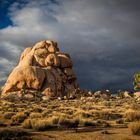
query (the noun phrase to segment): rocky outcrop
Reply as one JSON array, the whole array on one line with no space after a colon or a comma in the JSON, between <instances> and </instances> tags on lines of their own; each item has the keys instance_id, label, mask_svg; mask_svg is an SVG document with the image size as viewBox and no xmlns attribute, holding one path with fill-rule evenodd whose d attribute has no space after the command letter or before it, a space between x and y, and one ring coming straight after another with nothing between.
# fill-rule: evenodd
<instances>
[{"instance_id":1,"label":"rocky outcrop","mask_svg":"<svg viewBox=\"0 0 140 140\"><path fill-rule=\"evenodd\" d=\"M73 90L77 88L78 86L76 79L76 76L72 68L73 64L71 59L69 55L60 51L58 47L56 42L48 40L44 40L36 44L32 47L26 48L21 55L19 62L19 63L13 70L9 76L2 90L2 97L4 97L8 95L16 92L19 94L20 90L22 92L28 90L34 91L38 91L42 94L46 96L56 96L54 97L62 96L66 95L69 90Z\"/></svg>"},{"instance_id":2,"label":"rocky outcrop","mask_svg":"<svg viewBox=\"0 0 140 140\"><path fill-rule=\"evenodd\" d=\"M118 93L117 97L118 96L120 98L130 98L134 95L128 91L123 90L125 91L119 90Z\"/></svg>"},{"instance_id":3,"label":"rocky outcrop","mask_svg":"<svg viewBox=\"0 0 140 140\"><path fill-rule=\"evenodd\" d=\"M100 90L102 91L97 91L93 94L95 98L101 98L105 100L109 100L111 97L111 92L108 90Z\"/></svg>"}]
</instances>

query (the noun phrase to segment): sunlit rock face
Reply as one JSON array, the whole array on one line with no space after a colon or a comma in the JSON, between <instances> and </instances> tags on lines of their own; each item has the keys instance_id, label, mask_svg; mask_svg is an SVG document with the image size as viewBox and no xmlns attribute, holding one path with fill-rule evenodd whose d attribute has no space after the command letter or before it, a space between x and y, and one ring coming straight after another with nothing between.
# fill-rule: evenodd
<instances>
[{"instance_id":1,"label":"sunlit rock face","mask_svg":"<svg viewBox=\"0 0 140 140\"><path fill-rule=\"evenodd\" d=\"M60 51L58 47L56 42L49 40L45 40L36 44L32 47L26 48L21 55L18 65L15 67L9 76L2 90L2 97L14 93L14 94L24 90L24 91L28 90L29 91L39 91L39 93L43 93L46 96L54 96L56 97L61 96L65 96L69 90L74 90L79 87L76 80L76 76L72 68L73 64L71 59L69 55Z\"/></svg>"}]
</instances>

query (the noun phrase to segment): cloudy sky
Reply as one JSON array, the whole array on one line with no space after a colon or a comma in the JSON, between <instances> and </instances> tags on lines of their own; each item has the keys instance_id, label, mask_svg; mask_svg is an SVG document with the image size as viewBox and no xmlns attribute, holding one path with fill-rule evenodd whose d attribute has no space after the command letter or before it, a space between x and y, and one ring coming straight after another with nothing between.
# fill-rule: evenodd
<instances>
[{"instance_id":1,"label":"cloudy sky","mask_svg":"<svg viewBox=\"0 0 140 140\"><path fill-rule=\"evenodd\" d=\"M0 0L0 85L3 85L7 77L16 64L17 65L20 54L26 47L33 46L37 42L46 39L52 39L57 41L61 50L70 54L74 62L74 69L77 75L79 84L82 88L91 90L108 89L115 91L121 89L126 89L133 90L133 74L140 71L140 4L140 0Z\"/></svg>"}]
</instances>

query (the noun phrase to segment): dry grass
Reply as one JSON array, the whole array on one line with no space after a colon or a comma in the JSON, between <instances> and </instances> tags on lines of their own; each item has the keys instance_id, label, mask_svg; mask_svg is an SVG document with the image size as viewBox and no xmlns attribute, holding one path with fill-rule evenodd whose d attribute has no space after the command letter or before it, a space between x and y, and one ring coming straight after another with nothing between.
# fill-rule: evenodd
<instances>
[{"instance_id":1,"label":"dry grass","mask_svg":"<svg viewBox=\"0 0 140 140\"><path fill-rule=\"evenodd\" d=\"M50 129L53 127L52 119L41 119L35 118L37 119L28 119L24 120L23 124L22 122L22 127L25 128L29 129L33 129L37 131L42 131Z\"/></svg>"},{"instance_id":2,"label":"dry grass","mask_svg":"<svg viewBox=\"0 0 140 140\"><path fill-rule=\"evenodd\" d=\"M118 119L122 117L122 115L117 113L113 113L105 111L103 111L95 113L97 114L97 118L105 120L114 120Z\"/></svg>"},{"instance_id":3,"label":"dry grass","mask_svg":"<svg viewBox=\"0 0 140 140\"><path fill-rule=\"evenodd\" d=\"M4 127L3 126L5 127L6 125L4 120L2 118L0 121L0 127Z\"/></svg>"},{"instance_id":4,"label":"dry grass","mask_svg":"<svg viewBox=\"0 0 140 140\"><path fill-rule=\"evenodd\" d=\"M30 117L31 119L36 118L42 118L42 114L40 113L32 112L30 115Z\"/></svg>"},{"instance_id":5,"label":"dry grass","mask_svg":"<svg viewBox=\"0 0 140 140\"><path fill-rule=\"evenodd\" d=\"M80 121L80 125L83 126L95 126L95 124L92 119L81 119Z\"/></svg>"},{"instance_id":6,"label":"dry grass","mask_svg":"<svg viewBox=\"0 0 140 140\"><path fill-rule=\"evenodd\" d=\"M103 129L107 130L109 126L112 126L108 129L113 130L112 127L116 129L115 127L124 127L132 121L140 120L140 114L139 107L140 101L131 100L121 99L114 99L109 101L105 101L105 102L99 99L93 100L92 101L88 98L85 97L84 100L79 99L69 100L61 100L55 99L45 102L33 102L35 101L30 102L24 101L12 102L4 102L2 99L0 102L0 120L5 120L1 122L2 128L6 123L6 128L10 123L11 125L10 127L21 127L28 129L33 129L27 131L37 131L52 130L55 132L57 132L62 129L69 132L69 131L78 129L79 133L82 129ZM50 131L45 131L47 132L39 132L39 134L42 133L46 133ZM126 112L127 109L132 109L130 110ZM125 120L129 121L130 122L125 122ZM16 126L12 126L13 123ZM128 129L126 128L127 130L125 130L129 132ZM133 106L133 111L132 108L132 104ZM57 129L58 131L54 131ZM131 135L133 134L128 133ZM87 135L88 136L89 132Z\"/></svg>"},{"instance_id":7,"label":"dry grass","mask_svg":"<svg viewBox=\"0 0 140 140\"><path fill-rule=\"evenodd\" d=\"M129 124L129 128L131 129L132 133L132 134L136 135L140 135L140 122L133 122Z\"/></svg>"},{"instance_id":8,"label":"dry grass","mask_svg":"<svg viewBox=\"0 0 140 140\"><path fill-rule=\"evenodd\" d=\"M31 119L25 119L23 123L22 122L22 127L27 129L31 129L32 128Z\"/></svg>"},{"instance_id":9,"label":"dry grass","mask_svg":"<svg viewBox=\"0 0 140 140\"><path fill-rule=\"evenodd\" d=\"M45 119L40 120L39 118L39 120L33 119L31 121L32 130L33 129L37 131L42 131L51 129L53 126L51 122Z\"/></svg>"},{"instance_id":10,"label":"dry grass","mask_svg":"<svg viewBox=\"0 0 140 140\"><path fill-rule=\"evenodd\" d=\"M42 113L43 118L44 117L48 117L51 113L52 115L53 110L49 109L45 109Z\"/></svg>"},{"instance_id":11,"label":"dry grass","mask_svg":"<svg viewBox=\"0 0 140 140\"><path fill-rule=\"evenodd\" d=\"M3 140L13 140L11 139L15 140L19 140L17 139L24 140L26 139L27 140L27 137L26 136L30 135L25 131L17 129L12 129L14 130L8 129L7 128L5 129L0 130L0 139Z\"/></svg>"},{"instance_id":12,"label":"dry grass","mask_svg":"<svg viewBox=\"0 0 140 140\"><path fill-rule=\"evenodd\" d=\"M140 110L140 104L135 103L131 105L131 109L136 110Z\"/></svg>"},{"instance_id":13,"label":"dry grass","mask_svg":"<svg viewBox=\"0 0 140 140\"><path fill-rule=\"evenodd\" d=\"M35 107L30 111L35 112L41 113L43 111L42 108L36 107Z\"/></svg>"},{"instance_id":14,"label":"dry grass","mask_svg":"<svg viewBox=\"0 0 140 140\"><path fill-rule=\"evenodd\" d=\"M126 121L130 122L135 121L139 121L140 119L140 111L128 111L125 113Z\"/></svg>"},{"instance_id":15,"label":"dry grass","mask_svg":"<svg viewBox=\"0 0 140 140\"><path fill-rule=\"evenodd\" d=\"M122 119L117 119L116 122L116 124L124 124L124 120Z\"/></svg>"},{"instance_id":16,"label":"dry grass","mask_svg":"<svg viewBox=\"0 0 140 140\"><path fill-rule=\"evenodd\" d=\"M79 120L77 119L70 119L63 117L62 116L59 120L58 124L59 126L59 128L77 128L79 124Z\"/></svg>"},{"instance_id":17,"label":"dry grass","mask_svg":"<svg viewBox=\"0 0 140 140\"><path fill-rule=\"evenodd\" d=\"M3 116L5 119L11 119L14 114L15 116L15 112L5 112Z\"/></svg>"},{"instance_id":18,"label":"dry grass","mask_svg":"<svg viewBox=\"0 0 140 140\"><path fill-rule=\"evenodd\" d=\"M81 112L81 117L85 118L89 118L93 116L92 115L90 112Z\"/></svg>"},{"instance_id":19,"label":"dry grass","mask_svg":"<svg viewBox=\"0 0 140 140\"><path fill-rule=\"evenodd\" d=\"M16 124L21 123L27 118L27 115L23 112L18 112L17 114L12 116L11 119L12 123L18 123Z\"/></svg>"},{"instance_id":20,"label":"dry grass","mask_svg":"<svg viewBox=\"0 0 140 140\"><path fill-rule=\"evenodd\" d=\"M56 116L53 116L51 119L52 124L58 124L60 117Z\"/></svg>"}]
</instances>

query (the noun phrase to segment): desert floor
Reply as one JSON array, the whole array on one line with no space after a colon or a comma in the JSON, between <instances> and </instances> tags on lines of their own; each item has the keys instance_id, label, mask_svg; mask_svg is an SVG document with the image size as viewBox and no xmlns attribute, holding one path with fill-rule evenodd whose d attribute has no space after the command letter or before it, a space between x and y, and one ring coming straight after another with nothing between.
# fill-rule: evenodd
<instances>
[{"instance_id":1,"label":"desert floor","mask_svg":"<svg viewBox=\"0 0 140 140\"><path fill-rule=\"evenodd\" d=\"M140 138L140 101L133 98L125 98L121 99L121 98L114 97L108 100L100 99L99 98L83 97L82 99L64 100L60 100L56 99L45 101L10 101L0 100L0 139L4 140L8 140L12 139L17 140L27 139L32 140L79 140L83 139L88 140L139 140ZM139 124L139 126L135 127L136 126L132 124ZM78 123L75 125L76 121Z\"/></svg>"}]
</instances>

